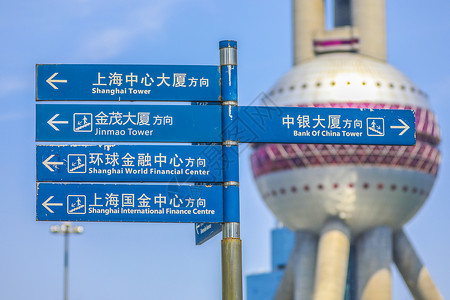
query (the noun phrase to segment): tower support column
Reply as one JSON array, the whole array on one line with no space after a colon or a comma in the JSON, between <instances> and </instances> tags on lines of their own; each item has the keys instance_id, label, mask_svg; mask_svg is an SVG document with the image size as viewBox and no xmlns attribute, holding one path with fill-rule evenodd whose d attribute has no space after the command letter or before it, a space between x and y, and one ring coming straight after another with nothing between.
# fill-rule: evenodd
<instances>
[{"instance_id":1,"label":"tower support column","mask_svg":"<svg viewBox=\"0 0 450 300\"><path fill-rule=\"evenodd\" d=\"M317 252L318 245L317 236L312 233L304 231L296 231L296 244L294 249L295 253L294 260L294 300L311 300L314 290L314 280Z\"/></svg>"},{"instance_id":2,"label":"tower support column","mask_svg":"<svg viewBox=\"0 0 450 300\"><path fill-rule=\"evenodd\" d=\"M375 58L385 61L387 56L386 51L386 17L385 0L351 0L352 24L359 31L360 39L360 53Z\"/></svg>"},{"instance_id":3,"label":"tower support column","mask_svg":"<svg viewBox=\"0 0 450 300\"><path fill-rule=\"evenodd\" d=\"M382 226L366 231L360 236L356 242L356 262L357 270L356 287L357 299L362 300L390 300L392 296L391 270L390 267L392 260L392 229L386 226Z\"/></svg>"},{"instance_id":4,"label":"tower support column","mask_svg":"<svg viewBox=\"0 0 450 300\"><path fill-rule=\"evenodd\" d=\"M334 3L334 26L336 27L351 26L352 24L351 11L351 7L350 0L335 0Z\"/></svg>"},{"instance_id":5,"label":"tower support column","mask_svg":"<svg viewBox=\"0 0 450 300\"><path fill-rule=\"evenodd\" d=\"M350 231L346 224L341 220L336 218L330 218L325 224L322 230L318 245L318 250L314 289L313 300L342 300L344 299L350 248Z\"/></svg>"},{"instance_id":6,"label":"tower support column","mask_svg":"<svg viewBox=\"0 0 450 300\"><path fill-rule=\"evenodd\" d=\"M443 300L442 296L435 285L428 271L422 263L409 240L402 229L394 233L393 254L394 261L415 300Z\"/></svg>"},{"instance_id":7,"label":"tower support column","mask_svg":"<svg viewBox=\"0 0 450 300\"><path fill-rule=\"evenodd\" d=\"M273 299L276 300L293 300L294 294L294 268L295 252L295 248L294 248L291 253L288 263L286 265L283 276L278 286L277 290Z\"/></svg>"},{"instance_id":8,"label":"tower support column","mask_svg":"<svg viewBox=\"0 0 450 300\"><path fill-rule=\"evenodd\" d=\"M293 0L293 21L294 61L294 65L297 65L306 61L314 58L314 54L313 41L314 35L325 30L324 0Z\"/></svg>"},{"instance_id":9,"label":"tower support column","mask_svg":"<svg viewBox=\"0 0 450 300\"><path fill-rule=\"evenodd\" d=\"M317 236L312 233L304 231L296 231L295 244L288 262L285 269L284 274L277 290L274 300L310 300L312 297L314 285L314 278L317 247Z\"/></svg>"}]
</instances>

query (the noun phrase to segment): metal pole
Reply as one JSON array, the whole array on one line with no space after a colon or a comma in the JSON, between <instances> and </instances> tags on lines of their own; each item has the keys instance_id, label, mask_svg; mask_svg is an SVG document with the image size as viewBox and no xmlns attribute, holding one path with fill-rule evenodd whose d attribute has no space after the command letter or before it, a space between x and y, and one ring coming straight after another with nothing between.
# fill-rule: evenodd
<instances>
[{"instance_id":1,"label":"metal pole","mask_svg":"<svg viewBox=\"0 0 450 300\"><path fill-rule=\"evenodd\" d=\"M242 298L242 243L239 237L239 223L224 223L223 239L221 244L222 248L222 300L241 300Z\"/></svg>"},{"instance_id":2,"label":"metal pole","mask_svg":"<svg viewBox=\"0 0 450 300\"><path fill-rule=\"evenodd\" d=\"M69 223L64 223L60 225L53 225L49 228L52 233L63 234L64 238L64 287L63 285L64 291L64 295L63 299L68 300L68 289L69 259L69 235L72 233L81 234L85 229L81 226L73 226Z\"/></svg>"},{"instance_id":3,"label":"metal pole","mask_svg":"<svg viewBox=\"0 0 450 300\"><path fill-rule=\"evenodd\" d=\"M242 285L242 243L240 239L240 224L239 195L239 161L237 128L238 124L237 79L237 43L234 41L223 41L219 42L220 56L221 86L222 114L223 168L224 172L224 213L223 238L221 243L222 257L222 300L243 300Z\"/></svg>"},{"instance_id":4,"label":"metal pole","mask_svg":"<svg viewBox=\"0 0 450 300\"><path fill-rule=\"evenodd\" d=\"M68 300L68 282L69 262L69 232L66 230L64 233L64 252L65 250L64 259L64 300Z\"/></svg>"}]
</instances>

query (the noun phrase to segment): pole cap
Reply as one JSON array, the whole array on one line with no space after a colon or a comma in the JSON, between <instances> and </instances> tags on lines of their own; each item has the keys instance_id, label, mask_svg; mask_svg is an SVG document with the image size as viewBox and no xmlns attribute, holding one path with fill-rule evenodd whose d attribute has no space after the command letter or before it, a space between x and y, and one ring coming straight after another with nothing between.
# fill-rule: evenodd
<instances>
[{"instance_id":1,"label":"pole cap","mask_svg":"<svg viewBox=\"0 0 450 300\"><path fill-rule=\"evenodd\" d=\"M219 49L224 48L237 48L237 42L233 40L223 40L219 42Z\"/></svg>"}]
</instances>

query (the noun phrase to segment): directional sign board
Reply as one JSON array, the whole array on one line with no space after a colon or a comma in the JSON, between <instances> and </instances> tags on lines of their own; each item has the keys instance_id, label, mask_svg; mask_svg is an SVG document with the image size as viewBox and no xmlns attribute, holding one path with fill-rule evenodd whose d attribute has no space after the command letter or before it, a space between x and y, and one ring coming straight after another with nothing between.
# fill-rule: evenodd
<instances>
[{"instance_id":1,"label":"directional sign board","mask_svg":"<svg viewBox=\"0 0 450 300\"><path fill-rule=\"evenodd\" d=\"M102 100L144 100L165 101L169 100L180 101L219 101L220 91L220 75L218 66L137 65L84 65L52 64L48 65L36 65L37 84L36 89L36 100L89 100L93 101Z\"/></svg>"},{"instance_id":2,"label":"directional sign board","mask_svg":"<svg viewBox=\"0 0 450 300\"><path fill-rule=\"evenodd\" d=\"M222 146L170 146L128 145L91 145L87 146L73 145L37 145L37 181L42 182L48 181L85 182L114 182L118 181L125 182L222 182Z\"/></svg>"},{"instance_id":3,"label":"directional sign board","mask_svg":"<svg viewBox=\"0 0 450 300\"><path fill-rule=\"evenodd\" d=\"M195 226L195 241L196 245L200 245L204 243L222 231L222 224L214 223L196 223Z\"/></svg>"},{"instance_id":4,"label":"directional sign board","mask_svg":"<svg viewBox=\"0 0 450 300\"><path fill-rule=\"evenodd\" d=\"M257 143L306 143L339 144L415 145L415 120L414 111L406 110L362 109L338 108L285 107L239 107L239 141Z\"/></svg>"},{"instance_id":5,"label":"directional sign board","mask_svg":"<svg viewBox=\"0 0 450 300\"><path fill-rule=\"evenodd\" d=\"M201 106L173 105L81 105L48 104L36 104L36 141L43 141L127 142L221 142L221 107L217 105Z\"/></svg>"},{"instance_id":6,"label":"directional sign board","mask_svg":"<svg viewBox=\"0 0 450 300\"><path fill-rule=\"evenodd\" d=\"M37 220L44 221L89 221L108 222L112 221L119 222L177 222L189 223L198 222L223 222L223 186L201 186L197 185L187 186L177 185L113 184L73 184L51 183L37 183Z\"/></svg>"}]
</instances>

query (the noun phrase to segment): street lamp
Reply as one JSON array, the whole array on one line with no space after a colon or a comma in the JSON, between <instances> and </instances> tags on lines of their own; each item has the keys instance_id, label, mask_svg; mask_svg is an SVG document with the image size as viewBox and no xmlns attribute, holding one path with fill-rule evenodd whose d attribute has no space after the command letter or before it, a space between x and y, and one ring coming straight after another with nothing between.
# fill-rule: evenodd
<instances>
[{"instance_id":1,"label":"street lamp","mask_svg":"<svg viewBox=\"0 0 450 300\"><path fill-rule=\"evenodd\" d=\"M64 235L64 291L64 300L68 300L68 269L69 255L68 251L69 245L69 234L73 233L78 234L79 234L83 233L84 229L82 226L72 226L71 223L63 223L60 225L52 225L49 230L53 233L60 233Z\"/></svg>"}]
</instances>

